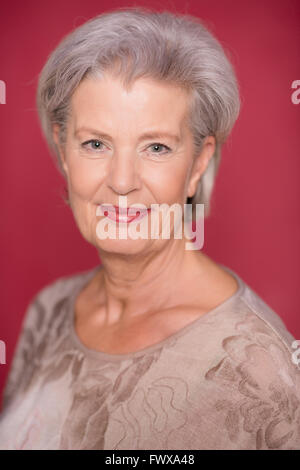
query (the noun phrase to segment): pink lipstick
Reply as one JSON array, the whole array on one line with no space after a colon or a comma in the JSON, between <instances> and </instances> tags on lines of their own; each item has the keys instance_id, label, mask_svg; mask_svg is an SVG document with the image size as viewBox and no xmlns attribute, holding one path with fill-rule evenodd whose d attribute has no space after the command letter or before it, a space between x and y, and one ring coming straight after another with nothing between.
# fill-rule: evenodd
<instances>
[{"instance_id":1,"label":"pink lipstick","mask_svg":"<svg viewBox=\"0 0 300 470\"><path fill-rule=\"evenodd\" d=\"M137 207L125 207L125 208L113 205L106 206L101 204L101 208L105 216L117 223L130 223L134 221L139 221L151 212L151 208L144 209Z\"/></svg>"}]
</instances>

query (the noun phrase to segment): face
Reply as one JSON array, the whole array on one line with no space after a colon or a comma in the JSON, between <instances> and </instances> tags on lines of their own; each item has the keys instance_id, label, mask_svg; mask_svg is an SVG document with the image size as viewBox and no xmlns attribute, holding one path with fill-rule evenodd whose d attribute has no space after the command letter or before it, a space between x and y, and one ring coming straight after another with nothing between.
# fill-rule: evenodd
<instances>
[{"instance_id":1,"label":"face","mask_svg":"<svg viewBox=\"0 0 300 470\"><path fill-rule=\"evenodd\" d=\"M129 92L125 90L119 80L108 74L101 78L87 78L82 81L73 94L71 102L71 110L67 125L65 145L61 147L58 137L59 126L54 126L54 138L60 150L60 154L67 179L70 203L77 225L84 238L98 249L123 254L133 254L150 251L170 241L161 239L162 223L161 215L159 211L159 237L152 239L150 228L153 211L148 212L148 216L136 222L122 224L107 217L99 209L100 204L109 204L120 206L120 195L130 205L150 208L152 204L180 204L183 208L186 198L194 195L199 180L214 152L214 137L207 137L202 148L200 155L194 157L193 137L186 123L188 108L188 96L186 91L176 86L144 78L137 79ZM147 238L133 238L119 239L120 226L132 227L133 223L140 224L140 229L147 232ZM99 222L106 224L106 230L115 230L117 237L99 238ZM171 224L175 221L171 218Z\"/></svg>"}]
</instances>

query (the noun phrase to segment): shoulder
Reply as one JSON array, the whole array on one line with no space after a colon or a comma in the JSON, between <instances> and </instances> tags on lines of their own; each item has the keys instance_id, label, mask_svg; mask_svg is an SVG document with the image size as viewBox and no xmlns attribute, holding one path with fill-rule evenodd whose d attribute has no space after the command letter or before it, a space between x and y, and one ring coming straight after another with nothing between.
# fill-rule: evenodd
<instances>
[{"instance_id":1,"label":"shoulder","mask_svg":"<svg viewBox=\"0 0 300 470\"><path fill-rule=\"evenodd\" d=\"M241 331L247 331L249 335L258 339L259 338L267 337L274 342L281 346L289 356L294 352L293 345L295 338L289 330L280 315L271 308L249 285L242 281L243 286L238 297L238 300L243 309L243 323L234 325ZM265 343L268 344L267 338Z\"/></svg>"},{"instance_id":2,"label":"shoulder","mask_svg":"<svg viewBox=\"0 0 300 470\"><path fill-rule=\"evenodd\" d=\"M268 303L259 296L236 272L225 266L221 265L228 272L234 277L238 285L237 291L216 309L219 314L218 321L223 320L222 325L222 329L227 332L232 329L236 332L242 332L249 335L257 335L262 334L277 339L284 349L290 353L294 351L294 344L295 338L287 328L281 316L273 310ZM226 328L225 322L228 327Z\"/></svg>"},{"instance_id":3,"label":"shoulder","mask_svg":"<svg viewBox=\"0 0 300 470\"><path fill-rule=\"evenodd\" d=\"M235 297L230 310L230 326L220 340L221 353L215 363L205 374L205 380L215 384L222 392L222 399L216 399L215 408L219 410L224 420L223 424L232 442L241 443L242 448L261 449L300 449L300 360L295 360L294 338L278 314L243 281L243 287Z\"/></svg>"},{"instance_id":4,"label":"shoulder","mask_svg":"<svg viewBox=\"0 0 300 470\"><path fill-rule=\"evenodd\" d=\"M8 375L3 393L3 406L6 407L20 388L22 383L25 369L28 370L34 367L36 357L40 356L42 349L47 342L45 339L49 336L50 328L54 331L59 331L60 327L64 322L66 309L63 307L75 290L92 278L98 267L77 273L72 275L62 276L51 282L38 291L27 306L24 315Z\"/></svg>"},{"instance_id":5,"label":"shoulder","mask_svg":"<svg viewBox=\"0 0 300 470\"><path fill-rule=\"evenodd\" d=\"M81 286L83 286L94 275L98 268L98 265L97 267L70 275L61 276L48 284L38 291L29 304L25 313L22 326L25 327L33 326L33 324L41 323L43 317L45 316L46 312L51 312L55 306L57 306L61 303L65 302L72 294L76 290Z\"/></svg>"},{"instance_id":6,"label":"shoulder","mask_svg":"<svg viewBox=\"0 0 300 470\"><path fill-rule=\"evenodd\" d=\"M33 300L35 301L37 300L43 303L49 303L51 304L58 299L69 296L73 291L75 289L80 286L85 284L96 273L98 266L97 267L70 275L62 276L51 282L38 291Z\"/></svg>"}]
</instances>

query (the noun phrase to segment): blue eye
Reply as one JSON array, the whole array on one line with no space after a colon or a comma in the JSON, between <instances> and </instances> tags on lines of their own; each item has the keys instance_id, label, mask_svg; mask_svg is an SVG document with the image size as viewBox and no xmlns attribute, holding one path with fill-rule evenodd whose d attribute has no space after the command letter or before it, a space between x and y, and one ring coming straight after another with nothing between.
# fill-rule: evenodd
<instances>
[{"instance_id":1,"label":"blue eye","mask_svg":"<svg viewBox=\"0 0 300 470\"><path fill-rule=\"evenodd\" d=\"M153 144L149 147L163 147L168 150L167 151L167 152L164 153L168 153L171 149L167 146L163 144L157 143ZM156 153L162 153L160 152L153 152Z\"/></svg>"},{"instance_id":2,"label":"blue eye","mask_svg":"<svg viewBox=\"0 0 300 470\"><path fill-rule=\"evenodd\" d=\"M90 140L83 143L82 142L82 146L93 150L99 150L101 148L102 142L98 140L92 139ZM90 145L91 145L91 147L87 147Z\"/></svg>"},{"instance_id":3,"label":"blue eye","mask_svg":"<svg viewBox=\"0 0 300 470\"><path fill-rule=\"evenodd\" d=\"M103 145L103 143L99 140L95 139L91 139L81 144L82 147L87 149L90 150L101 150ZM158 155L163 154L169 153L171 150L169 147L163 144L158 143L154 143L149 146L159 150L159 148L164 148L167 149L163 152L155 151L153 153Z\"/></svg>"}]
</instances>

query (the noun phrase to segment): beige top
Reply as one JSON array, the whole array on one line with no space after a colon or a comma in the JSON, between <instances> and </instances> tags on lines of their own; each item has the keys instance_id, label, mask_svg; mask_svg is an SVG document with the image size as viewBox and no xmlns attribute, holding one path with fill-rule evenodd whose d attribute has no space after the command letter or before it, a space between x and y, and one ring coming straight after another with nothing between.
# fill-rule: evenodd
<instances>
[{"instance_id":1,"label":"beige top","mask_svg":"<svg viewBox=\"0 0 300 470\"><path fill-rule=\"evenodd\" d=\"M280 318L235 272L224 266L237 279L239 288L233 295L220 305L162 341L137 352L125 354L110 354L89 349L80 342L74 327L74 301L77 294L100 267L60 279L42 289L31 302L26 313L3 396L3 409L0 418L0 449L160 449L186 450L193 449L300 449L300 365L296 365L292 359L294 338L289 332Z\"/></svg>"}]
</instances>

